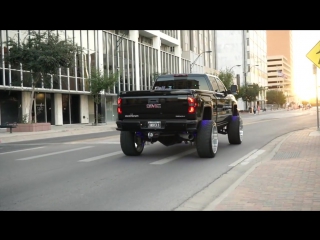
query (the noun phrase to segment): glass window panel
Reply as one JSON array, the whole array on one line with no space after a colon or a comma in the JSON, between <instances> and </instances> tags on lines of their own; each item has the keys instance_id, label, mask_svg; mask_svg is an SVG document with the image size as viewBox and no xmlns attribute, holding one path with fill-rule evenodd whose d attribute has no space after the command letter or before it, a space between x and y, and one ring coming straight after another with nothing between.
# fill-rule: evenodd
<instances>
[{"instance_id":1,"label":"glass window panel","mask_svg":"<svg viewBox=\"0 0 320 240\"><path fill-rule=\"evenodd\" d=\"M61 75L67 76L67 70L68 72L67 68L61 67Z\"/></svg>"},{"instance_id":2,"label":"glass window panel","mask_svg":"<svg viewBox=\"0 0 320 240\"><path fill-rule=\"evenodd\" d=\"M81 30L74 30L74 44L79 45L77 46L81 46Z\"/></svg>"},{"instance_id":3,"label":"glass window panel","mask_svg":"<svg viewBox=\"0 0 320 240\"><path fill-rule=\"evenodd\" d=\"M97 50L95 48L95 31L93 30L88 30L88 34L89 40L88 39L89 43L88 41L89 45L89 49L93 51Z\"/></svg>"},{"instance_id":4,"label":"glass window panel","mask_svg":"<svg viewBox=\"0 0 320 240\"><path fill-rule=\"evenodd\" d=\"M29 72L23 72L23 86L26 87L31 87L31 81L32 83L31 78L31 73Z\"/></svg>"},{"instance_id":5,"label":"glass window panel","mask_svg":"<svg viewBox=\"0 0 320 240\"><path fill-rule=\"evenodd\" d=\"M124 74L123 58L123 53L121 50L119 53L119 59L120 75L120 88L121 90L119 91L124 91L124 86L123 88L124 82L124 76L125 72Z\"/></svg>"},{"instance_id":6,"label":"glass window panel","mask_svg":"<svg viewBox=\"0 0 320 240\"><path fill-rule=\"evenodd\" d=\"M81 35L82 44L81 46L86 49L88 48L88 30L81 30L82 37Z\"/></svg>"},{"instance_id":7,"label":"glass window panel","mask_svg":"<svg viewBox=\"0 0 320 240\"><path fill-rule=\"evenodd\" d=\"M77 82L78 91L83 91L84 90L83 87L83 83L82 78L78 78L80 77L76 78Z\"/></svg>"},{"instance_id":8,"label":"glass window panel","mask_svg":"<svg viewBox=\"0 0 320 240\"><path fill-rule=\"evenodd\" d=\"M73 43L74 41L74 31L72 30L68 30L67 29L66 34L67 39L72 41Z\"/></svg>"},{"instance_id":9,"label":"glass window panel","mask_svg":"<svg viewBox=\"0 0 320 240\"><path fill-rule=\"evenodd\" d=\"M29 36L29 30L19 30L19 39L20 43L25 42L26 41L28 36Z\"/></svg>"},{"instance_id":10,"label":"glass window panel","mask_svg":"<svg viewBox=\"0 0 320 240\"><path fill-rule=\"evenodd\" d=\"M53 89L60 89L60 85L59 76L57 75L53 75L53 81L52 79L53 83Z\"/></svg>"},{"instance_id":11,"label":"glass window panel","mask_svg":"<svg viewBox=\"0 0 320 240\"><path fill-rule=\"evenodd\" d=\"M69 78L70 84L70 90L77 90L76 87L76 78L72 77Z\"/></svg>"},{"instance_id":12,"label":"glass window panel","mask_svg":"<svg viewBox=\"0 0 320 240\"><path fill-rule=\"evenodd\" d=\"M4 71L1 67L0 69L0 85L4 85L4 77L3 74L4 76Z\"/></svg>"},{"instance_id":13,"label":"glass window panel","mask_svg":"<svg viewBox=\"0 0 320 240\"><path fill-rule=\"evenodd\" d=\"M135 63L136 65L135 56L135 51L136 51L134 42L132 42L132 83L133 89L131 90L136 90L136 67Z\"/></svg>"},{"instance_id":14,"label":"glass window panel","mask_svg":"<svg viewBox=\"0 0 320 240\"><path fill-rule=\"evenodd\" d=\"M45 116L46 112L45 105L45 93L37 93L35 94L36 102L36 119L38 123L45 122L46 122Z\"/></svg>"},{"instance_id":15,"label":"glass window panel","mask_svg":"<svg viewBox=\"0 0 320 240\"><path fill-rule=\"evenodd\" d=\"M11 71L11 85L14 86L21 86L21 73L20 71L12 70Z\"/></svg>"},{"instance_id":16,"label":"glass window panel","mask_svg":"<svg viewBox=\"0 0 320 240\"><path fill-rule=\"evenodd\" d=\"M82 63L83 68L83 72L84 76L82 77L86 78L89 77L89 69L90 71L89 64L90 60L89 58L89 54L84 54L83 57L83 65Z\"/></svg>"},{"instance_id":17,"label":"glass window panel","mask_svg":"<svg viewBox=\"0 0 320 240\"><path fill-rule=\"evenodd\" d=\"M85 91L88 91L89 93L90 89L90 85L88 80L86 78L84 81L85 87Z\"/></svg>"},{"instance_id":18,"label":"glass window panel","mask_svg":"<svg viewBox=\"0 0 320 240\"><path fill-rule=\"evenodd\" d=\"M108 32L107 37L107 47L108 63L108 71L111 72L109 71L113 72L114 70L114 55L112 49L113 49L112 44L112 34L109 34Z\"/></svg>"},{"instance_id":19,"label":"glass window panel","mask_svg":"<svg viewBox=\"0 0 320 240\"><path fill-rule=\"evenodd\" d=\"M64 90L68 90L68 78L65 76L61 76L61 82L63 91Z\"/></svg>"},{"instance_id":20,"label":"glass window panel","mask_svg":"<svg viewBox=\"0 0 320 240\"><path fill-rule=\"evenodd\" d=\"M91 68L91 66L93 66L97 67L96 62L97 59L95 58L97 57L95 52L90 50L90 57L89 61L90 59L89 68L89 72Z\"/></svg>"},{"instance_id":21,"label":"glass window panel","mask_svg":"<svg viewBox=\"0 0 320 240\"><path fill-rule=\"evenodd\" d=\"M51 89L51 75L48 75L48 77L46 81L44 81L44 82L43 85L44 83L44 88Z\"/></svg>"}]
</instances>

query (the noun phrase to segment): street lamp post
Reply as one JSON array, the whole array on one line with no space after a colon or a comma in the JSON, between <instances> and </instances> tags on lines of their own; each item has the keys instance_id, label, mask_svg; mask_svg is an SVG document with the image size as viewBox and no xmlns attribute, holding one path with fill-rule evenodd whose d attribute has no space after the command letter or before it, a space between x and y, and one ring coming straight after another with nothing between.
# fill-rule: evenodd
<instances>
[{"instance_id":1,"label":"street lamp post","mask_svg":"<svg viewBox=\"0 0 320 240\"><path fill-rule=\"evenodd\" d=\"M245 91L247 87L246 76L247 78L247 73L250 72L251 68L255 66L260 66L257 64L252 66L251 66L248 71L249 72L244 72L244 76L245 86ZM246 99L245 103L246 111L247 109L247 101Z\"/></svg>"},{"instance_id":2,"label":"street lamp post","mask_svg":"<svg viewBox=\"0 0 320 240\"><path fill-rule=\"evenodd\" d=\"M209 51L205 51L199 54L197 58L190 64L190 73L192 73L192 68L196 62L199 57L204 53L211 53L212 52L210 49Z\"/></svg>"},{"instance_id":3,"label":"street lamp post","mask_svg":"<svg viewBox=\"0 0 320 240\"><path fill-rule=\"evenodd\" d=\"M231 72L232 69L237 66L238 67L242 66L240 65L234 65L236 66L231 67L229 71Z\"/></svg>"}]
</instances>

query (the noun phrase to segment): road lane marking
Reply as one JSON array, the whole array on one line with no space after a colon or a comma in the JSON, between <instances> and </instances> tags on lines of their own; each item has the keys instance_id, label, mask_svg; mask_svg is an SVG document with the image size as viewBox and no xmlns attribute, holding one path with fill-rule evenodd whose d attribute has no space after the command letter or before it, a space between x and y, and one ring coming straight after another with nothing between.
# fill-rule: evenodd
<instances>
[{"instance_id":1,"label":"road lane marking","mask_svg":"<svg viewBox=\"0 0 320 240\"><path fill-rule=\"evenodd\" d=\"M230 167L234 167L235 166L246 159L247 158L251 155L258 151L257 149L256 149L252 151L247 154L238 160L229 165Z\"/></svg>"},{"instance_id":2,"label":"road lane marking","mask_svg":"<svg viewBox=\"0 0 320 240\"><path fill-rule=\"evenodd\" d=\"M0 155L4 154L13 153L25 151L37 149L44 148L44 146L40 147L36 147L36 148L25 149L19 150L6 152L0 153Z\"/></svg>"},{"instance_id":3,"label":"road lane marking","mask_svg":"<svg viewBox=\"0 0 320 240\"><path fill-rule=\"evenodd\" d=\"M186 151L182 153L181 153L168 157L162 159L151 163L149 164L154 164L158 165L170 162L171 161L175 160L183 156L191 154L197 151L195 150L197 149L193 149Z\"/></svg>"},{"instance_id":4,"label":"road lane marking","mask_svg":"<svg viewBox=\"0 0 320 240\"><path fill-rule=\"evenodd\" d=\"M79 144L120 144L120 142L71 142L67 143L64 144L70 144L74 145Z\"/></svg>"},{"instance_id":5,"label":"road lane marking","mask_svg":"<svg viewBox=\"0 0 320 240\"><path fill-rule=\"evenodd\" d=\"M263 154L261 153L265 152L265 150L258 150L258 151L251 155L249 158L245 159L245 161L241 162L241 165L245 165L247 164L252 160L258 157L258 155Z\"/></svg>"},{"instance_id":6,"label":"road lane marking","mask_svg":"<svg viewBox=\"0 0 320 240\"><path fill-rule=\"evenodd\" d=\"M92 148L94 146L88 146L84 147L72 149L56 152L45 154L33 156L24 158L16 159L17 160L27 160L39 158L47 156L55 155L63 153L70 152L74 151L81 150L88 148Z\"/></svg>"},{"instance_id":7,"label":"road lane marking","mask_svg":"<svg viewBox=\"0 0 320 240\"><path fill-rule=\"evenodd\" d=\"M98 156L85 159L80 160L77 162L89 162L105 158L116 155L124 153L121 151L117 151L112 153L111 153Z\"/></svg>"}]
</instances>

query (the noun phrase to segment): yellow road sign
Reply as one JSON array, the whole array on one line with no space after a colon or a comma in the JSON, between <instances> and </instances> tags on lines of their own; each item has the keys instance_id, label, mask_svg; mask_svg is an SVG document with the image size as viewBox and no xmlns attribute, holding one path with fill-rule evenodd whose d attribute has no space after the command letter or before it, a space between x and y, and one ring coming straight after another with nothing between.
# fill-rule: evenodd
<instances>
[{"instance_id":1,"label":"yellow road sign","mask_svg":"<svg viewBox=\"0 0 320 240\"><path fill-rule=\"evenodd\" d=\"M320 67L320 41L306 54L308 55L306 55L308 59L312 61L319 69Z\"/></svg>"}]
</instances>

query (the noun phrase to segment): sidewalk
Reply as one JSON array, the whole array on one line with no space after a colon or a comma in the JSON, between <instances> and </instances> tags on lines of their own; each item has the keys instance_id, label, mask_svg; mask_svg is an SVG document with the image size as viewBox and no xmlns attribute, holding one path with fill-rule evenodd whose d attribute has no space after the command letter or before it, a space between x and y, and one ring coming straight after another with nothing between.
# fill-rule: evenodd
<instances>
[{"instance_id":1,"label":"sidewalk","mask_svg":"<svg viewBox=\"0 0 320 240\"><path fill-rule=\"evenodd\" d=\"M223 193L206 207L204 211L225 210L320 210L320 131L315 127L288 133L274 150L270 157L256 164L251 168Z\"/></svg>"},{"instance_id":2,"label":"sidewalk","mask_svg":"<svg viewBox=\"0 0 320 240\"><path fill-rule=\"evenodd\" d=\"M94 133L110 131L116 131L116 125L115 121L112 122L102 123L96 126L89 124L67 124L60 126L51 125L51 130L47 131L27 132L15 132L11 133L4 130L6 129L0 129L0 144L3 143L18 142L31 140L42 139L67 136Z\"/></svg>"}]
</instances>

